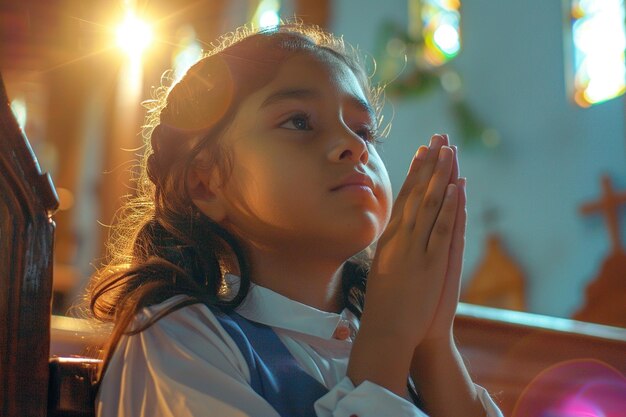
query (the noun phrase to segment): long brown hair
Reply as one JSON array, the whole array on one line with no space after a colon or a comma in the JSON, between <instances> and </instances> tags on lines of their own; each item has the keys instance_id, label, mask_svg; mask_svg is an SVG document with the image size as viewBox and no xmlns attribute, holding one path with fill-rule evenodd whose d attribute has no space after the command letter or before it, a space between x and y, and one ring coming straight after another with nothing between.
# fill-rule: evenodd
<instances>
[{"instance_id":1,"label":"long brown hair","mask_svg":"<svg viewBox=\"0 0 626 417\"><path fill-rule=\"evenodd\" d=\"M137 196L128 201L118 217L119 221L109 243L109 261L94 278L89 288L90 311L97 320L114 323L114 329L103 352L104 370L121 336L142 331L159 318L183 305L177 305L138 327L130 324L142 308L162 302L176 295L187 294L188 300L230 310L238 306L247 295L251 279L246 250L231 233L198 211L190 198L185 179L199 154L210 156L202 162L220 170L222 179L228 177L231 161L227 149L220 144L220 135L227 128L243 99L269 82L284 59L294 53L329 53L341 60L354 72L375 109L380 112L379 89L371 87L364 67L353 50L345 46L342 40L315 27L299 24L285 24L272 29L256 32L243 28L223 38L217 47L189 69L183 78L169 89L158 90L156 99L150 102L145 136L147 141L141 172L137 180ZM363 306L368 259L362 254L345 263L343 275L343 293L345 305L359 316ZM224 274L233 264L241 279L238 293L223 297Z\"/></svg>"}]
</instances>

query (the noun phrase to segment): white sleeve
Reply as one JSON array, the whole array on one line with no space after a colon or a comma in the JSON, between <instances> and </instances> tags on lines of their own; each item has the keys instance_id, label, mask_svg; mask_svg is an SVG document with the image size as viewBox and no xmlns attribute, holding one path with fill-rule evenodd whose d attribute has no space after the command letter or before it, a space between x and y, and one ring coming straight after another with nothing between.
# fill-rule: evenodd
<instances>
[{"instance_id":1,"label":"white sleeve","mask_svg":"<svg viewBox=\"0 0 626 417\"><path fill-rule=\"evenodd\" d=\"M366 381L355 387L349 378L345 376L343 380L315 403L315 410L318 417L375 417L386 416L409 417L428 417L412 403L390 391L376 384Z\"/></svg>"},{"instance_id":2,"label":"white sleeve","mask_svg":"<svg viewBox=\"0 0 626 417\"><path fill-rule=\"evenodd\" d=\"M367 380L355 388L350 379L346 377L326 395L315 402L315 409L318 417L378 417L387 415L407 417L428 417L412 403L390 391ZM485 410L485 417L503 417L502 413L495 404L486 390L480 386L476 386L479 398Z\"/></svg>"}]
</instances>

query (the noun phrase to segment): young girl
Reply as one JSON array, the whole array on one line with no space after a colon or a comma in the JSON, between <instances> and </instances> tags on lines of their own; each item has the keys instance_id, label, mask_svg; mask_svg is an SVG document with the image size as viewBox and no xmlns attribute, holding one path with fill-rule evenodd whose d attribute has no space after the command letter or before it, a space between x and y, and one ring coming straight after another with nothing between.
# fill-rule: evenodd
<instances>
[{"instance_id":1,"label":"young girl","mask_svg":"<svg viewBox=\"0 0 626 417\"><path fill-rule=\"evenodd\" d=\"M152 112L153 128L139 195L122 231L118 255L91 287L91 309L97 318L115 323L106 353L96 405L98 416L252 416L256 417L299 416L500 416L500 412L483 389L473 384L456 349L451 328L458 300L465 230L465 182L458 174L456 152L445 135L436 135L416 153L392 210L389 176L376 150L379 101L359 61L346 51L342 41L314 27L287 25L257 33L237 32L189 70ZM371 262L366 249L375 241L378 246Z\"/></svg>"}]
</instances>

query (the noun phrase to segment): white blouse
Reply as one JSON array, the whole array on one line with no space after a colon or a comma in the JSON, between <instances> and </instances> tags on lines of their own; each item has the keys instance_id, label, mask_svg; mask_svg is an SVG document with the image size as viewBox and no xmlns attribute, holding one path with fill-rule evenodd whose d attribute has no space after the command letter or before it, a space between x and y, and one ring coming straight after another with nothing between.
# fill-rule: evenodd
<instances>
[{"instance_id":1,"label":"white blouse","mask_svg":"<svg viewBox=\"0 0 626 417\"><path fill-rule=\"evenodd\" d=\"M98 417L193 417L205 416L236 417L279 417L278 413L250 387L250 372L246 362L235 343L208 308L202 304L194 304L179 309L160 319L139 334L122 337L112 357L102 381L96 403L96 412ZM355 388L346 373L353 338L360 323L347 308L340 314L324 312L287 298L266 288L252 284L248 296L236 311L247 319L271 326L302 368L329 389L328 393L315 402L315 410L318 417L335 417L426 416L409 401L376 384L366 381ZM176 296L160 304L144 309L137 319L149 319L160 311L184 300L186 296ZM502 417L501 413L484 388L477 387L488 417Z\"/></svg>"}]
</instances>

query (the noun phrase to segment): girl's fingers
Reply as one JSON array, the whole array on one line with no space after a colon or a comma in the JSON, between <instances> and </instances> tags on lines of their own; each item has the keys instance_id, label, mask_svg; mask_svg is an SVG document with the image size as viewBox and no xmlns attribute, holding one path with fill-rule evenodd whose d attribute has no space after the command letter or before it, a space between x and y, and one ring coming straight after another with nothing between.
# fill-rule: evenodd
<instances>
[{"instance_id":1,"label":"girl's fingers","mask_svg":"<svg viewBox=\"0 0 626 417\"><path fill-rule=\"evenodd\" d=\"M439 147L444 146L450 146L449 138L447 134L436 134L431 137L431 141L429 147L433 147L434 146L439 145Z\"/></svg>"},{"instance_id":2,"label":"girl's fingers","mask_svg":"<svg viewBox=\"0 0 626 417\"><path fill-rule=\"evenodd\" d=\"M457 181L458 195L458 200L450 251L450 260L448 268L448 274L454 276L460 276L461 272L463 254L465 241L465 237L467 218L467 213L466 206L467 202L466 189L466 178L461 178Z\"/></svg>"},{"instance_id":3,"label":"girl's fingers","mask_svg":"<svg viewBox=\"0 0 626 417\"><path fill-rule=\"evenodd\" d=\"M397 225L401 220L403 209L406 203L406 201L417 179L417 173L429 151L428 147L424 146L421 146L412 159L407 176L397 197L393 205L390 220L386 230L395 230Z\"/></svg>"},{"instance_id":4,"label":"girl's fingers","mask_svg":"<svg viewBox=\"0 0 626 417\"><path fill-rule=\"evenodd\" d=\"M430 232L441 207L446 187L449 183L453 161L453 152L451 148L444 146L439 151L436 159L432 164L434 165L432 170L425 168L421 174L413 193L408 197L403 216L407 227L412 231L419 233L421 237L420 239L421 247L425 248L428 242L428 235Z\"/></svg>"},{"instance_id":5,"label":"girl's fingers","mask_svg":"<svg viewBox=\"0 0 626 417\"><path fill-rule=\"evenodd\" d=\"M427 192L438 163L438 157L442 148L449 146L449 141L447 135L432 135L429 146L421 146L416 153L412 161L406 178L400 190L393 207L389 228L395 230L397 224L403 221L407 228L412 230L415 224L416 213ZM453 173L449 176L448 181L452 180L452 175L458 175L458 167L454 168L457 165L455 152L453 151Z\"/></svg>"},{"instance_id":6,"label":"girl's fingers","mask_svg":"<svg viewBox=\"0 0 626 417\"><path fill-rule=\"evenodd\" d=\"M460 178L457 183L457 187L458 199L455 219L451 238L450 249L447 268L439 305L437 309L437 313L433 321L429 330L432 336L437 337L442 334L444 335L448 333L453 321L459 298L463 258L463 254L465 242L466 212L466 201L465 178Z\"/></svg>"},{"instance_id":7,"label":"girl's fingers","mask_svg":"<svg viewBox=\"0 0 626 417\"><path fill-rule=\"evenodd\" d=\"M393 206L390 223L393 228L402 218L407 199L411 196L415 189L424 178L431 175L440 148L447 143L447 138L441 135L432 135L429 146L420 146L412 161L406 178Z\"/></svg>"},{"instance_id":8,"label":"girl's fingers","mask_svg":"<svg viewBox=\"0 0 626 417\"><path fill-rule=\"evenodd\" d=\"M432 137L430 146L423 162L420 166L418 171L415 171L407 197L403 208L402 215L405 224L411 227L414 223L415 208L419 205L427 188L436 166L439 158L439 154L445 140L440 136L436 135Z\"/></svg>"},{"instance_id":9,"label":"girl's fingers","mask_svg":"<svg viewBox=\"0 0 626 417\"><path fill-rule=\"evenodd\" d=\"M467 205L466 178L459 178L457 182L457 187L459 190L459 198L457 214L455 222L455 225L459 225L458 230L456 230L456 234L460 237L464 237L465 235L467 215Z\"/></svg>"},{"instance_id":10,"label":"girl's fingers","mask_svg":"<svg viewBox=\"0 0 626 417\"><path fill-rule=\"evenodd\" d=\"M452 173L450 179L450 183L456 183L459 178L459 170L458 151L457 146L453 145L451 147L453 151L454 156L453 157L453 166Z\"/></svg>"},{"instance_id":11,"label":"girl's fingers","mask_svg":"<svg viewBox=\"0 0 626 417\"><path fill-rule=\"evenodd\" d=\"M458 199L454 223L454 228L452 232L452 236L450 246L450 254L447 275L460 277L462 264L465 240L466 224L467 213L466 208L466 182L465 178L461 178L457 181Z\"/></svg>"},{"instance_id":12,"label":"girl's fingers","mask_svg":"<svg viewBox=\"0 0 626 417\"><path fill-rule=\"evenodd\" d=\"M456 184L448 184L445 189L445 196L441 208L438 213L436 220L433 225L431 233L428 237L427 248L427 252L439 256L446 253L446 257L450 250L457 212L459 197Z\"/></svg>"},{"instance_id":13,"label":"girl's fingers","mask_svg":"<svg viewBox=\"0 0 626 417\"><path fill-rule=\"evenodd\" d=\"M429 158L431 159L436 156L440 148L446 144L446 139L440 135L434 135L431 139L429 146L420 146L412 161L406 178L396 200L396 206L403 206L408 196L413 189L418 179L418 173L423 161Z\"/></svg>"},{"instance_id":14,"label":"girl's fingers","mask_svg":"<svg viewBox=\"0 0 626 417\"><path fill-rule=\"evenodd\" d=\"M393 209L392 218L393 218L396 211L401 209L404 205L408 196L413 188L417 179L417 173L421 165L426 158L429 152L429 148L425 146L420 146L413 158L411 162L407 176L397 196Z\"/></svg>"},{"instance_id":15,"label":"girl's fingers","mask_svg":"<svg viewBox=\"0 0 626 417\"><path fill-rule=\"evenodd\" d=\"M449 146L449 141L447 135L436 134L431 137L431 139L429 145L429 149L434 149L438 151L441 147L445 146Z\"/></svg>"}]
</instances>

